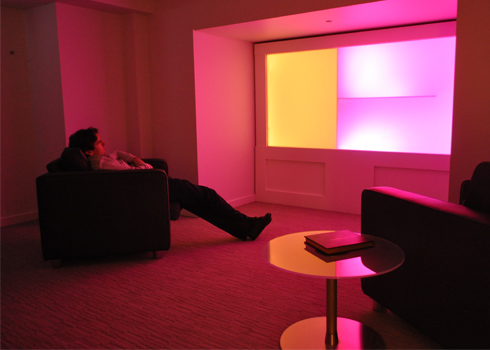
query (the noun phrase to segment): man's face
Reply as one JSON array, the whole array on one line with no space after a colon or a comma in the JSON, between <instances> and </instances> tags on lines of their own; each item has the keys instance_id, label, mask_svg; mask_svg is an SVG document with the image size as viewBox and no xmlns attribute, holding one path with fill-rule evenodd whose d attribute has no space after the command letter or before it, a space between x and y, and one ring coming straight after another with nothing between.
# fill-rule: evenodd
<instances>
[{"instance_id":1,"label":"man's face","mask_svg":"<svg viewBox=\"0 0 490 350\"><path fill-rule=\"evenodd\" d=\"M105 155L106 151L105 150L105 142L101 140L101 139L98 133L97 135L96 133L97 139L94 145L94 149L92 150L87 151L86 154L90 156L97 155Z\"/></svg>"}]
</instances>

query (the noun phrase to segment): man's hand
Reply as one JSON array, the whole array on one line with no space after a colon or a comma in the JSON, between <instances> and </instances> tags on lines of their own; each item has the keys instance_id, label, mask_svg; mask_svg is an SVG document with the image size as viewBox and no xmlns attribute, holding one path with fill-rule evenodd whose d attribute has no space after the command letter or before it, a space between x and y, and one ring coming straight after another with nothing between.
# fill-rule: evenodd
<instances>
[{"instance_id":1,"label":"man's hand","mask_svg":"<svg viewBox=\"0 0 490 350\"><path fill-rule=\"evenodd\" d=\"M140 166L146 164L146 163L139 158L138 157L134 157L132 161L132 162L134 165L135 166Z\"/></svg>"}]
</instances>

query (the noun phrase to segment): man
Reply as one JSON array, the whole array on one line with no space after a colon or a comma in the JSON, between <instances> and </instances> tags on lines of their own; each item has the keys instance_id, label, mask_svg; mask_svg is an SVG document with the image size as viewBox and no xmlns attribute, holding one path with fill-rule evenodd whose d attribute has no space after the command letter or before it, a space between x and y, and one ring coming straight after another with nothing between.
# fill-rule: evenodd
<instances>
[{"instance_id":1,"label":"man","mask_svg":"<svg viewBox=\"0 0 490 350\"><path fill-rule=\"evenodd\" d=\"M271 213L261 217L249 217L235 209L229 204L214 190L204 186L195 185L186 180L168 177L169 201L179 203L181 207L196 215L234 236L243 240L255 240L271 221ZM80 129L69 137L69 147L79 147L87 156L93 170L119 170L142 169L152 169L151 165L127 152L117 151L107 154L105 148L105 143L101 138L96 128Z\"/></svg>"}]
</instances>

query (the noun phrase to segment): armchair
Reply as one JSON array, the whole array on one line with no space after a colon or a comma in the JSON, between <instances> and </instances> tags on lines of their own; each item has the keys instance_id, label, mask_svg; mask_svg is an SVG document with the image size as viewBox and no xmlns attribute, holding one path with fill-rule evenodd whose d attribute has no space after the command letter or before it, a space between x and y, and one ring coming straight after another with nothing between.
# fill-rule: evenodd
<instances>
[{"instance_id":1,"label":"armchair","mask_svg":"<svg viewBox=\"0 0 490 350\"><path fill-rule=\"evenodd\" d=\"M47 164L48 173L39 176L36 181L42 251L44 260L54 260L59 261L74 257L152 251L156 257L158 252L170 249L170 207L168 197L168 187L167 166L164 160L158 159L144 160L155 166L152 170L104 171L90 171L89 161L80 149L65 148L61 157Z\"/></svg>"},{"instance_id":2,"label":"armchair","mask_svg":"<svg viewBox=\"0 0 490 350\"><path fill-rule=\"evenodd\" d=\"M361 233L382 237L389 240L400 246L404 250L406 257L404 264L398 269L386 275L361 280L363 292L372 298L375 302L388 309L437 342L444 348L490 348L490 338L488 334L490 327L490 300L489 295L490 279L489 275L490 265L490 162L484 162L477 166L471 179L462 183L460 204L451 203L388 187L376 187L364 190L362 194L361 225Z\"/></svg>"}]
</instances>

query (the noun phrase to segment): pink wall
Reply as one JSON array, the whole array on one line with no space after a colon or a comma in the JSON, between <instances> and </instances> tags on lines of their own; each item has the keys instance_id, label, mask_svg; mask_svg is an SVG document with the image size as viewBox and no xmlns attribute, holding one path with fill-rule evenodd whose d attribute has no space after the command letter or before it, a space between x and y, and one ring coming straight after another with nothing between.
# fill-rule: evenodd
<instances>
[{"instance_id":1,"label":"pink wall","mask_svg":"<svg viewBox=\"0 0 490 350\"><path fill-rule=\"evenodd\" d=\"M35 123L32 105L30 99L29 73L27 69L28 61L26 38L24 23L25 13L20 10L1 8L1 46L2 50L1 63L1 168L1 226L7 225L18 221L33 220L36 216L37 207L34 180L37 172L36 149L37 149Z\"/></svg>"},{"instance_id":2,"label":"pink wall","mask_svg":"<svg viewBox=\"0 0 490 350\"><path fill-rule=\"evenodd\" d=\"M119 15L57 3L58 40L59 44L66 138L78 129L93 126L98 128L107 145L107 150L120 149L127 149L127 107L125 91L125 73L123 27L122 17Z\"/></svg>"},{"instance_id":3,"label":"pink wall","mask_svg":"<svg viewBox=\"0 0 490 350\"><path fill-rule=\"evenodd\" d=\"M450 154L454 81L455 36L400 42L339 48L339 87L337 147L341 149L392 151L416 153Z\"/></svg>"},{"instance_id":4,"label":"pink wall","mask_svg":"<svg viewBox=\"0 0 490 350\"><path fill-rule=\"evenodd\" d=\"M462 181L470 178L476 165L483 161L490 161L490 64L490 47L489 43L490 33L490 23L488 19L490 12L490 2L486 0L458 0L457 48L456 55L455 88L452 148L450 171L450 186L449 201L457 202L459 195L459 188Z\"/></svg>"},{"instance_id":5,"label":"pink wall","mask_svg":"<svg viewBox=\"0 0 490 350\"><path fill-rule=\"evenodd\" d=\"M137 14L129 14L124 16L125 59L126 76L127 118L128 125L127 129L128 145L127 149L136 155L145 156L153 156L153 142L152 133L153 127L151 101L150 79L151 73L148 61L149 50L148 23L147 15Z\"/></svg>"},{"instance_id":6,"label":"pink wall","mask_svg":"<svg viewBox=\"0 0 490 350\"><path fill-rule=\"evenodd\" d=\"M216 36L194 31L194 52L196 99L196 124L198 159L198 172L199 184L218 189L226 199L237 205L254 201L254 139L255 131L253 69L253 43Z\"/></svg>"},{"instance_id":7,"label":"pink wall","mask_svg":"<svg viewBox=\"0 0 490 350\"><path fill-rule=\"evenodd\" d=\"M25 11L26 20L25 21L29 63L27 68L29 72L31 95L31 100L23 102L32 103L35 129L37 136L36 160L38 160L37 171L44 171L47 163L60 154L60 149L64 148L64 132L65 128L63 106L63 99L58 41L58 30L56 18L56 4L50 4Z\"/></svg>"},{"instance_id":8,"label":"pink wall","mask_svg":"<svg viewBox=\"0 0 490 350\"><path fill-rule=\"evenodd\" d=\"M143 157L152 156L152 128L149 84L150 74L148 63L148 36L146 15L138 14L128 14L122 15L57 3L58 32L63 90L64 114L67 138L76 130L90 126L97 127L106 143L108 150L122 149Z\"/></svg>"}]
</instances>

